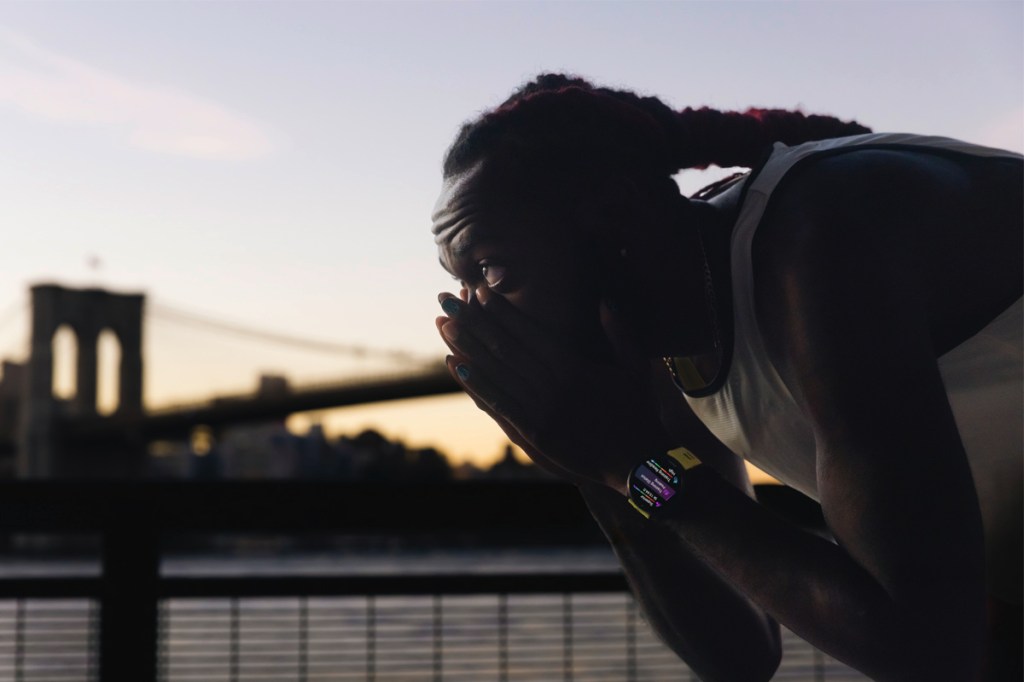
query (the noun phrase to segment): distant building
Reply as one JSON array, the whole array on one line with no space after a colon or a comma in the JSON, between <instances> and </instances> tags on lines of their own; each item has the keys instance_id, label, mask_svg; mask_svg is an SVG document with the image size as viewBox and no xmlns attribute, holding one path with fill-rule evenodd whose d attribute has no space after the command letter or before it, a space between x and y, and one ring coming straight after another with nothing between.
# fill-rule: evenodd
<instances>
[{"instance_id":1,"label":"distant building","mask_svg":"<svg viewBox=\"0 0 1024 682\"><path fill-rule=\"evenodd\" d=\"M260 376L257 392L257 395L262 398L280 398L287 397L291 391L289 381L286 376L264 374Z\"/></svg>"},{"instance_id":2,"label":"distant building","mask_svg":"<svg viewBox=\"0 0 1024 682\"><path fill-rule=\"evenodd\" d=\"M505 448L502 458L487 471L485 477L489 479L508 480L533 480L552 477L538 466L521 463L514 455L513 447L510 443Z\"/></svg>"},{"instance_id":3,"label":"distant building","mask_svg":"<svg viewBox=\"0 0 1024 682\"><path fill-rule=\"evenodd\" d=\"M466 481L483 478L486 474L484 470L476 466L469 462L465 462L452 468L452 479L460 481Z\"/></svg>"}]
</instances>

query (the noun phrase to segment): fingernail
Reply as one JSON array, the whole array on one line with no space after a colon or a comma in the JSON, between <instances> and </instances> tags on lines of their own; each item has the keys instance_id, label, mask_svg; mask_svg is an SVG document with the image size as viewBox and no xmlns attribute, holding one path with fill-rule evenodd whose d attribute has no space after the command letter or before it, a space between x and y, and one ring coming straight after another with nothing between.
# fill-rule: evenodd
<instances>
[{"instance_id":1,"label":"fingernail","mask_svg":"<svg viewBox=\"0 0 1024 682\"><path fill-rule=\"evenodd\" d=\"M444 312L450 316L454 316L459 313L460 307L458 301L452 297L447 297L441 302L441 306Z\"/></svg>"},{"instance_id":2,"label":"fingernail","mask_svg":"<svg viewBox=\"0 0 1024 682\"><path fill-rule=\"evenodd\" d=\"M460 379L464 381L468 380L470 376L470 369L467 365L463 364L456 365L456 372Z\"/></svg>"}]
</instances>

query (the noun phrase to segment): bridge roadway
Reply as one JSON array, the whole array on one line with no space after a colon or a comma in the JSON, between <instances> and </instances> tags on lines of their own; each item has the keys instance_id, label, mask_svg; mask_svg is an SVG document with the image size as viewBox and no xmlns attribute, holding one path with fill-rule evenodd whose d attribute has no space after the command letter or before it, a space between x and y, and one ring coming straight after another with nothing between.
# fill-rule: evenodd
<instances>
[{"instance_id":1,"label":"bridge roadway","mask_svg":"<svg viewBox=\"0 0 1024 682\"><path fill-rule=\"evenodd\" d=\"M147 411L140 415L117 414L105 417L80 417L67 419L62 430L71 442L98 442L129 437L142 440L175 439L187 437L193 428L200 425L216 428L232 424L276 420L298 412L454 393L461 390L441 362L420 371L355 379L334 383L300 387L271 395L248 394L218 397L205 402Z\"/></svg>"}]
</instances>

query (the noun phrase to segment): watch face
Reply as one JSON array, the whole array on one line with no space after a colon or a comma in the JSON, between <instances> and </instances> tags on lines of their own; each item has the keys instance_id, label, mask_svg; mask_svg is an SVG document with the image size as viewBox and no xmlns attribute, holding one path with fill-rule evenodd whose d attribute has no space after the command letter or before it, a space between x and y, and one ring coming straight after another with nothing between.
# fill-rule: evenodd
<instances>
[{"instance_id":1,"label":"watch face","mask_svg":"<svg viewBox=\"0 0 1024 682\"><path fill-rule=\"evenodd\" d=\"M652 457L636 467L629 480L629 492L630 498L638 508L648 513L655 512L673 497L679 491L679 472L680 466L676 463L671 463L659 458Z\"/></svg>"}]
</instances>

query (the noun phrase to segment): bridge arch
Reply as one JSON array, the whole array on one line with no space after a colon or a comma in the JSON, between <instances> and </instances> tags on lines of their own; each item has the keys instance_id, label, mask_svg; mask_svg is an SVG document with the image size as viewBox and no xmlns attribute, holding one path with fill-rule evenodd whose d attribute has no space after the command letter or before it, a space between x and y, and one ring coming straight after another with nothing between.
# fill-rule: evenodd
<instances>
[{"instance_id":1,"label":"bridge arch","mask_svg":"<svg viewBox=\"0 0 1024 682\"><path fill-rule=\"evenodd\" d=\"M142 410L143 379L142 366L142 327L144 300L143 294L122 294L99 289L73 289L54 284L41 284L32 287L32 320L31 343L28 365L28 391L19 457L19 475L27 477L61 475L54 431L62 411L54 394L54 335L63 327L71 327L77 340L74 398L68 416L96 416L100 361L98 355L101 332L107 330L115 336L120 353L117 365L115 413L121 415L141 414Z\"/></svg>"}]
</instances>

